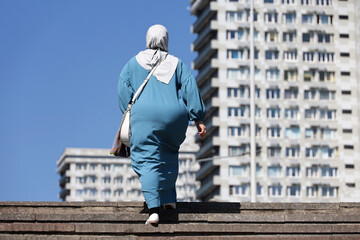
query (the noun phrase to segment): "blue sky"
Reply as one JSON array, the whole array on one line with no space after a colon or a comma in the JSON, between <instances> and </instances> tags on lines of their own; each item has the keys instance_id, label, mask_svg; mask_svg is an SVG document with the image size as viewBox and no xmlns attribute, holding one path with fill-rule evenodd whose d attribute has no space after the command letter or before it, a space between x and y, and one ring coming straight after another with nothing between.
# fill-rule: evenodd
<instances>
[{"instance_id":1,"label":"blue sky","mask_svg":"<svg viewBox=\"0 0 360 240\"><path fill-rule=\"evenodd\" d=\"M121 114L117 105L117 78L124 64L139 51L145 49L145 33L151 25L160 23L167 27L170 36L169 51L189 65L196 55L190 51L190 45L195 37L190 31L190 26L195 20L188 10L189 0L133 0L129 1L111 0L102 1L98 0L0 0L0 158L0 201L58 201L58 176L56 172L56 161L66 147L110 148L121 119Z\"/></svg>"}]
</instances>

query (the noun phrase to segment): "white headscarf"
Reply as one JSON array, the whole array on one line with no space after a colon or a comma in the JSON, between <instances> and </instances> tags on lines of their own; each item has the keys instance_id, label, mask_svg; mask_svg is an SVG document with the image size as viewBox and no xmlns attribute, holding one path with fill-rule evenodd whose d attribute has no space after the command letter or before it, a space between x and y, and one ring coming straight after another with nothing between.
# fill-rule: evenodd
<instances>
[{"instance_id":1,"label":"white headscarf","mask_svg":"<svg viewBox=\"0 0 360 240\"><path fill-rule=\"evenodd\" d=\"M149 71L154 67L161 61L160 65L158 66L153 74L158 81L168 84L173 76L177 66L178 62L178 58L168 54L168 31L164 26L160 25L152 25L148 30L146 36L146 50L140 52L136 55L136 59L139 64L144 68Z\"/></svg>"}]
</instances>

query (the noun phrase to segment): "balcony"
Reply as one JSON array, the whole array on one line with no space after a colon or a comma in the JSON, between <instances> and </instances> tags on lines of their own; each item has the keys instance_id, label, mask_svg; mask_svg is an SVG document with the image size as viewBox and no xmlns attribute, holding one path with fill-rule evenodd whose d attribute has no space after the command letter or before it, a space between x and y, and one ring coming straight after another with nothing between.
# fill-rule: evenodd
<instances>
[{"instance_id":1,"label":"balcony","mask_svg":"<svg viewBox=\"0 0 360 240\"><path fill-rule=\"evenodd\" d=\"M199 199L205 196L215 189L219 185L219 176L213 176L213 178L207 182L207 183L200 187L200 189L196 191L196 197Z\"/></svg>"},{"instance_id":2,"label":"balcony","mask_svg":"<svg viewBox=\"0 0 360 240\"><path fill-rule=\"evenodd\" d=\"M217 28L217 21L213 20L199 33L196 39L193 43L192 45L192 49L193 51L197 51L207 42L212 39L216 39L216 35L214 36L211 34L212 30L216 30Z\"/></svg>"},{"instance_id":3,"label":"balcony","mask_svg":"<svg viewBox=\"0 0 360 240\"><path fill-rule=\"evenodd\" d=\"M207 7L207 9L202 12L202 13L193 24L191 28L191 32L194 33L198 33L203 26L216 14L216 11L213 11L217 9L217 7L216 2L211 2L209 7Z\"/></svg>"},{"instance_id":4,"label":"balcony","mask_svg":"<svg viewBox=\"0 0 360 240\"><path fill-rule=\"evenodd\" d=\"M193 69L199 69L200 66L209 59L214 52L218 49L218 41L216 40L211 40L202 50L198 55L193 62Z\"/></svg>"},{"instance_id":5,"label":"balcony","mask_svg":"<svg viewBox=\"0 0 360 240\"><path fill-rule=\"evenodd\" d=\"M196 82L197 80L198 85L202 85L204 81L214 73L217 69L219 64L218 63L218 59L211 59L209 63L202 69L196 77Z\"/></svg>"}]
</instances>

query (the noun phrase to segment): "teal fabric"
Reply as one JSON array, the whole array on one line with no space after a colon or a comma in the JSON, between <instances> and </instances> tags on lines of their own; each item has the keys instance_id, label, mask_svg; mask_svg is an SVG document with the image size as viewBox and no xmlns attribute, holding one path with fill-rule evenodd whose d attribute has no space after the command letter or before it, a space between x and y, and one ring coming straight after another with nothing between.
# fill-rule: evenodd
<instances>
[{"instance_id":1,"label":"teal fabric","mask_svg":"<svg viewBox=\"0 0 360 240\"><path fill-rule=\"evenodd\" d=\"M169 203L176 202L176 191L175 184L178 174L178 152L180 144L184 141L185 135L189 120L196 121L203 121L205 114L205 109L204 104L199 93L195 79L186 65L180 59L177 68L169 84L162 83L152 76L139 97L131 109L131 132L132 134L130 143L131 153L132 167L139 177L141 184L144 197L149 208L159 207L164 204ZM140 66L134 56L125 66L120 74L118 88L118 99L121 112L125 111L133 95L147 76L149 72Z\"/></svg>"}]
</instances>

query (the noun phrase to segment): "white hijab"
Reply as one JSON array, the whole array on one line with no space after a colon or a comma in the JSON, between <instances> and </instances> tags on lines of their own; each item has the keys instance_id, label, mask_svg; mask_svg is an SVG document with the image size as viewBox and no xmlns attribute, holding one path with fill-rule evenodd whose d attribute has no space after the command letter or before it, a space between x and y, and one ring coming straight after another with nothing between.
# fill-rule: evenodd
<instances>
[{"instance_id":1,"label":"white hijab","mask_svg":"<svg viewBox=\"0 0 360 240\"><path fill-rule=\"evenodd\" d=\"M140 52L136 55L136 59L139 64L144 68L149 71L154 67L161 61L160 65L156 69L153 74L158 81L168 84L173 76L177 66L178 62L178 58L168 54L168 31L164 26L160 25L152 25L148 30L146 36L146 50Z\"/></svg>"}]
</instances>

